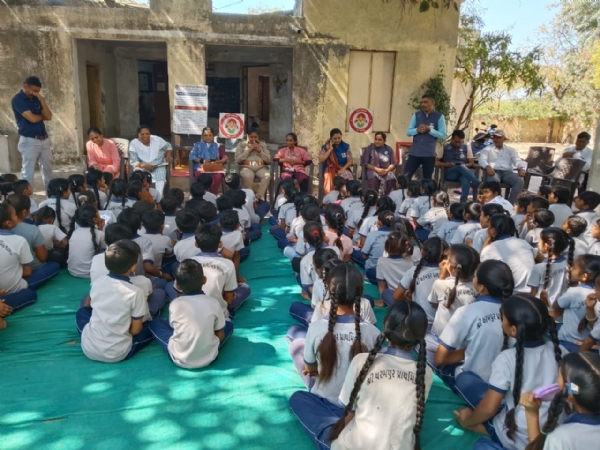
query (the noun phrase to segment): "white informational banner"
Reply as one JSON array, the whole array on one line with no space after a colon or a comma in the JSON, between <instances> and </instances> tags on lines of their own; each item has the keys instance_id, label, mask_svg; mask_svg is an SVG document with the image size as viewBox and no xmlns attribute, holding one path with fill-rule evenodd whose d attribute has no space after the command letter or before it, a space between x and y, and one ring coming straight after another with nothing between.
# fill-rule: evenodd
<instances>
[{"instance_id":1,"label":"white informational banner","mask_svg":"<svg viewBox=\"0 0 600 450\"><path fill-rule=\"evenodd\" d=\"M348 131L355 133L368 133L371 131L373 124L373 110L365 108L351 108L348 117Z\"/></svg>"},{"instance_id":2,"label":"white informational banner","mask_svg":"<svg viewBox=\"0 0 600 450\"><path fill-rule=\"evenodd\" d=\"M245 118L245 114L229 113L220 113L219 122L219 137L230 139L240 139L244 136Z\"/></svg>"},{"instance_id":3,"label":"white informational banner","mask_svg":"<svg viewBox=\"0 0 600 450\"><path fill-rule=\"evenodd\" d=\"M198 85L176 85L174 92L173 132L177 134L182 134L201 135L203 128L207 127L208 103L208 86Z\"/></svg>"}]
</instances>

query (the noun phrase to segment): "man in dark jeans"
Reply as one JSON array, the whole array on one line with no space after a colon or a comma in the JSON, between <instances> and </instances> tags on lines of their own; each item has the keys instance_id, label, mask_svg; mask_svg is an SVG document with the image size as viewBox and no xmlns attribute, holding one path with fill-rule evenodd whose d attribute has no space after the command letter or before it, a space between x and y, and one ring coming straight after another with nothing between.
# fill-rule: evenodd
<instances>
[{"instance_id":1,"label":"man in dark jeans","mask_svg":"<svg viewBox=\"0 0 600 450\"><path fill-rule=\"evenodd\" d=\"M445 181L458 181L461 185L461 191L460 202L465 203L468 199L469 192L471 186L476 187L482 183L476 176L471 169L474 165L474 159L471 148L468 148L464 143L465 135L462 130L454 130L450 142L443 147L443 154L441 158L437 158L437 161L440 166L445 167Z\"/></svg>"},{"instance_id":2,"label":"man in dark jeans","mask_svg":"<svg viewBox=\"0 0 600 450\"><path fill-rule=\"evenodd\" d=\"M423 179L432 179L433 172L435 164L437 140L446 140L446 123L443 115L434 109L435 103L433 96L430 94L423 94L421 101L421 110L416 112L413 116L407 131L407 136L413 136L413 144L408 157L404 172L409 181L421 165L423 167Z\"/></svg>"}]
</instances>

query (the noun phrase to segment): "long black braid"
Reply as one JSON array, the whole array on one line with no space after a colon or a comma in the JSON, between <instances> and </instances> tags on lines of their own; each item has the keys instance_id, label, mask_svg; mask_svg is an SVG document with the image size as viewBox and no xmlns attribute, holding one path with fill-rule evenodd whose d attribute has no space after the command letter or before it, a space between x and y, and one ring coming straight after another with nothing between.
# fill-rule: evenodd
<instances>
[{"instance_id":1,"label":"long black braid","mask_svg":"<svg viewBox=\"0 0 600 450\"><path fill-rule=\"evenodd\" d=\"M361 217L360 221L356 224L356 229L360 228L364 220L368 215L370 208L376 206L378 199L378 195L377 191L373 190L367 190L364 196L364 208Z\"/></svg>"}]
</instances>

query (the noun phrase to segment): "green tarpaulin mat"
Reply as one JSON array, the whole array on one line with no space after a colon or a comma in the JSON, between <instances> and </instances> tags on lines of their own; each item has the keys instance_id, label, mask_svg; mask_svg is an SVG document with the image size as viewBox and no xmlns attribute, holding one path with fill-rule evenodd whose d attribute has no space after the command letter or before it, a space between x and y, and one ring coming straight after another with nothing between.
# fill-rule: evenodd
<instances>
[{"instance_id":1,"label":"green tarpaulin mat","mask_svg":"<svg viewBox=\"0 0 600 450\"><path fill-rule=\"evenodd\" d=\"M312 443L288 408L287 401L293 391L305 389L291 362L284 337L287 330L294 322L288 314L290 303L301 299L291 268L264 225L262 239L252 244L250 259L242 264L242 272L252 289L252 295L235 316L235 331L213 364L201 370L183 370L173 364L157 343L153 342L130 360L115 364L106 364L88 360L81 351L74 317L81 297L89 292L89 280L76 279L64 271L40 290L37 303L8 317L8 327L0 332L0 380L2 391L0 403L0 449L130 450L271 449L286 448L296 450L313 449ZM451 412L463 403L436 379L427 403L422 438L423 449L469 449L478 437L460 429ZM376 308L380 327L386 309ZM374 296L377 291L373 285L366 290Z\"/></svg>"}]
</instances>

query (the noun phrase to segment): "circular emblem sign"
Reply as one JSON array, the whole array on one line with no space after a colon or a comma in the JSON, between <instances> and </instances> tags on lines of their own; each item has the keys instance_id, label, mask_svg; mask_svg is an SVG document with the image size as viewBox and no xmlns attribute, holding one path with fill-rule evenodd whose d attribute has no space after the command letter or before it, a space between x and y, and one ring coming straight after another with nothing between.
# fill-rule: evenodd
<instances>
[{"instance_id":1,"label":"circular emblem sign","mask_svg":"<svg viewBox=\"0 0 600 450\"><path fill-rule=\"evenodd\" d=\"M372 112L368 109L362 108L358 108L353 110L350 114L349 119L349 128L352 132L362 133L368 132L371 128L373 123L373 116Z\"/></svg>"},{"instance_id":2,"label":"circular emblem sign","mask_svg":"<svg viewBox=\"0 0 600 450\"><path fill-rule=\"evenodd\" d=\"M244 118L239 114L228 113L228 114L220 114L219 127L220 135L225 138L232 139L238 139L242 137L244 133Z\"/></svg>"}]
</instances>

